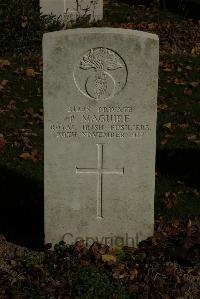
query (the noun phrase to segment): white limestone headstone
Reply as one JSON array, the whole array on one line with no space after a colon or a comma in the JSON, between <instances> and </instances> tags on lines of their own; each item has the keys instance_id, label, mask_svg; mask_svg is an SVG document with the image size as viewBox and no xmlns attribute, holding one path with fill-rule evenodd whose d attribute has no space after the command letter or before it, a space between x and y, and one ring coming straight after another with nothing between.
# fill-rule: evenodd
<instances>
[{"instance_id":1,"label":"white limestone headstone","mask_svg":"<svg viewBox=\"0 0 200 299\"><path fill-rule=\"evenodd\" d=\"M50 33L44 35L43 45L44 67L44 90L45 162L45 241L53 244L62 240L72 244L82 237L88 245L95 241L113 246L136 246L138 242L152 235L154 224L154 193L155 171L156 133L156 117L159 45L157 36L149 33L123 29L100 28L76 29Z\"/></svg>"},{"instance_id":2,"label":"white limestone headstone","mask_svg":"<svg viewBox=\"0 0 200 299\"><path fill-rule=\"evenodd\" d=\"M58 17L63 17L64 13L64 0L40 0L40 3L41 11L43 14L47 14L47 15L52 13Z\"/></svg>"},{"instance_id":3,"label":"white limestone headstone","mask_svg":"<svg viewBox=\"0 0 200 299\"><path fill-rule=\"evenodd\" d=\"M43 14L50 14L52 13L58 17L60 16L60 17L64 19L71 20L69 19L75 20L80 17L87 16L90 18L90 21L95 21L102 20L103 18L103 0L40 0L40 4L41 10Z\"/></svg>"}]
</instances>

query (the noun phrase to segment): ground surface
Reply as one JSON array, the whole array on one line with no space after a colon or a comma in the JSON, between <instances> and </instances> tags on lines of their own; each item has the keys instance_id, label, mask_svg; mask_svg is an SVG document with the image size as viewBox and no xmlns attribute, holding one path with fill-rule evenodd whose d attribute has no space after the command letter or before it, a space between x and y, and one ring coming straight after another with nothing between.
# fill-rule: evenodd
<instances>
[{"instance_id":1,"label":"ground surface","mask_svg":"<svg viewBox=\"0 0 200 299\"><path fill-rule=\"evenodd\" d=\"M200 273L199 258L199 225L200 206L199 173L200 158L199 151L200 143L199 60L199 22L180 18L159 10L148 10L142 7L131 9L125 5L118 6L113 4L106 12L104 22L95 25L103 26L129 28L157 33L160 38L160 63L158 105L157 148L155 204L155 236L142 244L138 250L126 249L115 253L96 244L88 252L81 243L72 248L66 248L61 244L55 253L48 251L40 254L18 250L20 254L10 249L9 244L2 239L0 243L0 298L52 298L199 298ZM12 51L5 51L0 58L0 175L1 188L0 231L9 241L36 249L42 248L43 240L43 115L42 92L42 65L41 38L34 45L34 51L16 49L12 43ZM30 20L19 16L21 27L25 28ZM54 22L51 29L58 25ZM6 246L7 250L1 251Z\"/></svg>"}]
</instances>

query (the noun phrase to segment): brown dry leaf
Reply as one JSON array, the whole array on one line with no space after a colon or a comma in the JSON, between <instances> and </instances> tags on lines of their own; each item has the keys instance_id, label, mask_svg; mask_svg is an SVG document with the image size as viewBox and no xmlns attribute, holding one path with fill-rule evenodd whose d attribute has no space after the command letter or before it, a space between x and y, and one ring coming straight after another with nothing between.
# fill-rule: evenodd
<instances>
[{"instance_id":1,"label":"brown dry leaf","mask_svg":"<svg viewBox=\"0 0 200 299\"><path fill-rule=\"evenodd\" d=\"M185 85L186 83L183 79L177 78L175 78L174 83L177 85Z\"/></svg>"},{"instance_id":2,"label":"brown dry leaf","mask_svg":"<svg viewBox=\"0 0 200 299\"><path fill-rule=\"evenodd\" d=\"M24 160L31 160L32 158L31 154L27 152L25 152L21 154L20 155L19 157Z\"/></svg>"},{"instance_id":3,"label":"brown dry leaf","mask_svg":"<svg viewBox=\"0 0 200 299\"><path fill-rule=\"evenodd\" d=\"M181 124L180 124L177 126L184 129L189 127L189 124L185 123Z\"/></svg>"},{"instance_id":4,"label":"brown dry leaf","mask_svg":"<svg viewBox=\"0 0 200 299\"><path fill-rule=\"evenodd\" d=\"M28 18L25 16L21 16L21 20L22 20L21 24L22 28L25 28L27 26L28 22Z\"/></svg>"},{"instance_id":5,"label":"brown dry leaf","mask_svg":"<svg viewBox=\"0 0 200 299\"><path fill-rule=\"evenodd\" d=\"M104 246L99 243L95 242L90 246L89 250L92 255L98 260L101 260L102 256L103 255L107 254L108 250L108 246L106 245Z\"/></svg>"},{"instance_id":6,"label":"brown dry leaf","mask_svg":"<svg viewBox=\"0 0 200 299\"><path fill-rule=\"evenodd\" d=\"M166 208L170 209L175 206L176 206L177 202L177 197L175 193L167 192L165 192L163 200L163 202Z\"/></svg>"},{"instance_id":7,"label":"brown dry leaf","mask_svg":"<svg viewBox=\"0 0 200 299\"><path fill-rule=\"evenodd\" d=\"M85 266L89 266L90 264L91 263L87 260L83 259L80 260L80 265L84 267Z\"/></svg>"},{"instance_id":8,"label":"brown dry leaf","mask_svg":"<svg viewBox=\"0 0 200 299\"><path fill-rule=\"evenodd\" d=\"M194 223L193 225L191 220L189 220L189 222L187 226L187 233L186 237L184 241L183 247L187 248L188 249L194 246L195 245L200 245L200 228L196 225Z\"/></svg>"},{"instance_id":9,"label":"brown dry leaf","mask_svg":"<svg viewBox=\"0 0 200 299\"><path fill-rule=\"evenodd\" d=\"M165 197L169 197L171 193L172 192L165 192L164 196L165 194Z\"/></svg>"},{"instance_id":10,"label":"brown dry leaf","mask_svg":"<svg viewBox=\"0 0 200 299\"><path fill-rule=\"evenodd\" d=\"M25 28L27 26L28 22L22 22L21 25L22 28Z\"/></svg>"},{"instance_id":11,"label":"brown dry leaf","mask_svg":"<svg viewBox=\"0 0 200 299\"><path fill-rule=\"evenodd\" d=\"M148 25L148 29L151 30L155 30L157 28L158 24L156 23L149 23Z\"/></svg>"},{"instance_id":12,"label":"brown dry leaf","mask_svg":"<svg viewBox=\"0 0 200 299\"><path fill-rule=\"evenodd\" d=\"M172 70L172 68L167 68L169 67L165 68L162 70L166 72L171 72Z\"/></svg>"},{"instance_id":13,"label":"brown dry leaf","mask_svg":"<svg viewBox=\"0 0 200 299\"><path fill-rule=\"evenodd\" d=\"M192 95L192 91L193 93L192 88L188 88L188 87L184 89L184 94L187 95Z\"/></svg>"},{"instance_id":14,"label":"brown dry leaf","mask_svg":"<svg viewBox=\"0 0 200 299\"><path fill-rule=\"evenodd\" d=\"M38 152L35 148L34 150L32 150L31 154L32 160L34 163L38 161Z\"/></svg>"},{"instance_id":15,"label":"brown dry leaf","mask_svg":"<svg viewBox=\"0 0 200 299\"><path fill-rule=\"evenodd\" d=\"M113 278L118 279L123 278L128 274L124 273L125 265L121 263L119 264L114 268L113 273Z\"/></svg>"},{"instance_id":16,"label":"brown dry leaf","mask_svg":"<svg viewBox=\"0 0 200 299\"><path fill-rule=\"evenodd\" d=\"M32 68L26 68L25 71L26 76L31 77L35 77L35 70Z\"/></svg>"},{"instance_id":17,"label":"brown dry leaf","mask_svg":"<svg viewBox=\"0 0 200 299\"><path fill-rule=\"evenodd\" d=\"M194 195L198 197L200 196L200 191L199 193L196 189L194 190L193 191Z\"/></svg>"},{"instance_id":18,"label":"brown dry leaf","mask_svg":"<svg viewBox=\"0 0 200 299\"><path fill-rule=\"evenodd\" d=\"M22 159L25 160L32 160L34 163L38 161L38 154L37 150L33 150L31 153L27 152L25 152L18 156Z\"/></svg>"},{"instance_id":19,"label":"brown dry leaf","mask_svg":"<svg viewBox=\"0 0 200 299\"><path fill-rule=\"evenodd\" d=\"M16 101L15 100L11 100L7 106L8 109L11 110L15 110L16 108Z\"/></svg>"},{"instance_id":20,"label":"brown dry leaf","mask_svg":"<svg viewBox=\"0 0 200 299\"><path fill-rule=\"evenodd\" d=\"M138 270L136 269L134 269L129 272L130 274L129 279L132 280L136 279L138 275Z\"/></svg>"},{"instance_id":21,"label":"brown dry leaf","mask_svg":"<svg viewBox=\"0 0 200 299\"><path fill-rule=\"evenodd\" d=\"M187 71L188 70L192 70L192 67L190 66L186 66Z\"/></svg>"},{"instance_id":22,"label":"brown dry leaf","mask_svg":"<svg viewBox=\"0 0 200 299\"><path fill-rule=\"evenodd\" d=\"M162 139L164 140L161 140L160 144L163 145L164 145L169 141L166 139Z\"/></svg>"},{"instance_id":23,"label":"brown dry leaf","mask_svg":"<svg viewBox=\"0 0 200 299\"><path fill-rule=\"evenodd\" d=\"M172 226L178 228L180 224L180 221L177 219L173 219L172 222Z\"/></svg>"},{"instance_id":24,"label":"brown dry leaf","mask_svg":"<svg viewBox=\"0 0 200 299\"><path fill-rule=\"evenodd\" d=\"M30 149L32 148L31 142L29 138L27 136L23 136L22 139L24 143L24 146Z\"/></svg>"},{"instance_id":25,"label":"brown dry leaf","mask_svg":"<svg viewBox=\"0 0 200 299\"><path fill-rule=\"evenodd\" d=\"M6 239L4 235L0 234L0 241L6 241Z\"/></svg>"},{"instance_id":26,"label":"brown dry leaf","mask_svg":"<svg viewBox=\"0 0 200 299\"><path fill-rule=\"evenodd\" d=\"M34 113L32 116L33 118L42 122L43 122L43 116L42 116L38 113Z\"/></svg>"},{"instance_id":27,"label":"brown dry leaf","mask_svg":"<svg viewBox=\"0 0 200 299\"><path fill-rule=\"evenodd\" d=\"M169 276L176 277L176 268L172 266L167 266L165 269L165 271Z\"/></svg>"},{"instance_id":28,"label":"brown dry leaf","mask_svg":"<svg viewBox=\"0 0 200 299\"><path fill-rule=\"evenodd\" d=\"M170 134L165 134L165 138L169 139L170 138L174 138L174 135Z\"/></svg>"},{"instance_id":29,"label":"brown dry leaf","mask_svg":"<svg viewBox=\"0 0 200 299\"><path fill-rule=\"evenodd\" d=\"M25 152L21 154L20 155L19 157L24 160L30 160L31 158L31 154L27 152Z\"/></svg>"},{"instance_id":30,"label":"brown dry leaf","mask_svg":"<svg viewBox=\"0 0 200 299\"><path fill-rule=\"evenodd\" d=\"M199 86L199 82L191 82L190 85L195 88Z\"/></svg>"},{"instance_id":31,"label":"brown dry leaf","mask_svg":"<svg viewBox=\"0 0 200 299\"><path fill-rule=\"evenodd\" d=\"M134 283L128 286L128 291L130 294L134 294L134 296L136 292L137 294L140 289L140 285L137 281L137 283Z\"/></svg>"},{"instance_id":32,"label":"brown dry leaf","mask_svg":"<svg viewBox=\"0 0 200 299\"><path fill-rule=\"evenodd\" d=\"M168 105L164 104L160 104L159 106L158 104L157 110L158 108L158 112L162 110L167 110L168 109Z\"/></svg>"},{"instance_id":33,"label":"brown dry leaf","mask_svg":"<svg viewBox=\"0 0 200 299\"><path fill-rule=\"evenodd\" d=\"M0 150L5 146L6 142L5 138L3 134L0 134Z\"/></svg>"},{"instance_id":34,"label":"brown dry leaf","mask_svg":"<svg viewBox=\"0 0 200 299\"><path fill-rule=\"evenodd\" d=\"M116 263L117 259L116 256L111 255L107 254L103 254L102 256L102 260L103 262Z\"/></svg>"},{"instance_id":35,"label":"brown dry leaf","mask_svg":"<svg viewBox=\"0 0 200 299\"><path fill-rule=\"evenodd\" d=\"M199 140L198 140L193 141L197 144L200 144L200 138Z\"/></svg>"},{"instance_id":36,"label":"brown dry leaf","mask_svg":"<svg viewBox=\"0 0 200 299\"><path fill-rule=\"evenodd\" d=\"M173 110L170 114L173 116L175 116L177 113L174 111Z\"/></svg>"},{"instance_id":37,"label":"brown dry leaf","mask_svg":"<svg viewBox=\"0 0 200 299\"><path fill-rule=\"evenodd\" d=\"M82 238L81 240L77 241L74 246L74 248L75 252L82 253L86 246L85 247L85 242Z\"/></svg>"},{"instance_id":38,"label":"brown dry leaf","mask_svg":"<svg viewBox=\"0 0 200 299\"><path fill-rule=\"evenodd\" d=\"M18 68L13 72L18 75L23 73L24 72L24 68L22 67Z\"/></svg>"},{"instance_id":39,"label":"brown dry leaf","mask_svg":"<svg viewBox=\"0 0 200 299\"><path fill-rule=\"evenodd\" d=\"M163 126L163 127L168 129L172 129L172 125L169 121L169 123L165 123Z\"/></svg>"},{"instance_id":40,"label":"brown dry leaf","mask_svg":"<svg viewBox=\"0 0 200 299\"><path fill-rule=\"evenodd\" d=\"M0 90L3 90L7 84L8 82L8 80L2 80L0 83Z\"/></svg>"},{"instance_id":41,"label":"brown dry leaf","mask_svg":"<svg viewBox=\"0 0 200 299\"><path fill-rule=\"evenodd\" d=\"M2 69L6 66L9 66L10 64L9 60L4 59L0 59L0 69Z\"/></svg>"},{"instance_id":42,"label":"brown dry leaf","mask_svg":"<svg viewBox=\"0 0 200 299\"><path fill-rule=\"evenodd\" d=\"M188 221L187 228L193 227L192 226L192 220L190 218Z\"/></svg>"},{"instance_id":43,"label":"brown dry leaf","mask_svg":"<svg viewBox=\"0 0 200 299\"><path fill-rule=\"evenodd\" d=\"M187 134L187 139L190 141L195 141L197 138L197 136L193 134L189 134L188 136Z\"/></svg>"},{"instance_id":44,"label":"brown dry leaf","mask_svg":"<svg viewBox=\"0 0 200 299\"><path fill-rule=\"evenodd\" d=\"M34 113L34 109L32 107L28 107L28 108L24 110L26 112L32 116Z\"/></svg>"},{"instance_id":45,"label":"brown dry leaf","mask_svg":"<svg viewBox=\"0 0 200 299\"><path fill-rule=\"evenodd\" d=\"M196 46L192 48L191 53L192 54L200 54L200 45L197 44Z\"/></svg>"}]
</instances>

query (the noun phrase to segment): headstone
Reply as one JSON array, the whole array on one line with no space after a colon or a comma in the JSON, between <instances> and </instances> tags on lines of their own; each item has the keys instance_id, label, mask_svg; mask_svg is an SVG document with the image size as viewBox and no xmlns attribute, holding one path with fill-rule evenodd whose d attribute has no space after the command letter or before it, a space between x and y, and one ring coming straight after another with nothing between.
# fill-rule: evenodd
<instances>
[{"instance_id":1,"label":"headstone","mask_svg":"<svg viewBox=\"0 0 200 299\"><path fill-rule=\"evenodd\" d=\"M95 241L112 246L135 246L142 240L153 234L154 218L154 192L155 170L157 84L158 76L158 37L153 34L137 31L122 29L100 28L75 29L45 34L43 42L44 64L44 108L45 140L45 241L53 244L62 240L68 243L73 243L83 238L88 246Z\"/></svg>"},{"instance_id":2,"label":"headstone","mask_svg":"<svg viewBox=\"0 0 200 299\"><path fill-rule=\"evenodd\" d=\"M57 16L58 17L62 17L63 19L64 13L64 6L65 0L40 0L41 13L42 12L44 14L53 14Z\"/></svg>"},{"instance_id":3,"label":"headstone","mask_svg":"<svg viewBox=\"0 0 200 299\"><path fill-rule=\"evenodd\" d=\"M103 0L40 0L41 11L45 14L50 14L52 13L58 17L60 16L63 20L67 20L67 21L79 19L77 18L82 17L87 17L92 21L97 21L103 19Z\"/></svg>"}]
</instances>

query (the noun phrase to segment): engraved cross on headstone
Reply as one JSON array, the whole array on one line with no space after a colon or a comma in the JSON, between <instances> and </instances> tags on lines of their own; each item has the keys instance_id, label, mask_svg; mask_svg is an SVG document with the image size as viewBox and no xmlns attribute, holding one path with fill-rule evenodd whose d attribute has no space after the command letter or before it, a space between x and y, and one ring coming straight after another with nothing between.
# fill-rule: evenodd
<instances>
[{"instance_id":1,"label":"engraved cross on headstone","mask_svg":"<svg viewBox=\"0 0 200 299\"><path fill-rule=\"evenodd\" d=\"M124 175L124 168L118 169L111 169L103 168L103 144L97 144L98 150L98 157L97 168L77 168L76 166L76 174L97 174L97 218L103 218L102 211L102 199L103 175L105 174Z\"/></svg>"}]
</instances>

